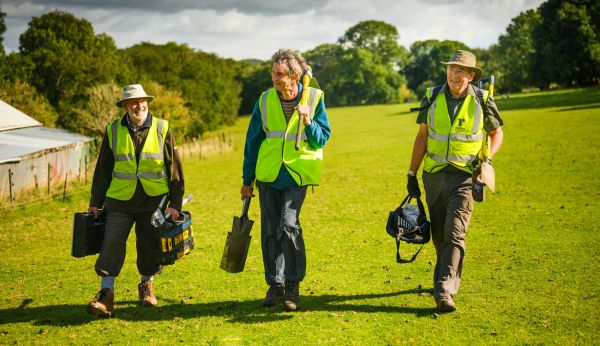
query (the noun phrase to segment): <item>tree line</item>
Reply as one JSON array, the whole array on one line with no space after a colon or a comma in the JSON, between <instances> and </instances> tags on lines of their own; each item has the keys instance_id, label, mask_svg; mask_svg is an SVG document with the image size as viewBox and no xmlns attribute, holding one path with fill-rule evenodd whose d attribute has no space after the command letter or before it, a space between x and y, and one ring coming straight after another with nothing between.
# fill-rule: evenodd
<instances>
[{"instance_id":1,"label":"tree line","mask_svg":"<svg viewBox=\"0 0 600 346\"><path fill-rule=\"evenodd\" d=\"M269 61L227 59L173 42L162 45L143 42L124 49L117 49L114 40L106 34L96 34L88 21L60 11L50 12L33 18L19 39L19 51L6 54L2 42L6 28L4 20L6 14L0 11L0 98L50 127L58 127L93 136L103 133L105 124L121 114L113 104L119 96L122 85L138 82L143 84L149 94L159 95L152 103L151 111L175 122L179 141L199 136L206 132L234 122L239 114L250 113L260 93L271 86ZM535 9L524 11L514 18L496 43L487 48L472 48L459 41L433 39L414 42L408 49L398 44L400 35L394 25L374 20L363 21L351 27L334 43L323 44L303 53L325 93L328 106L345 106L404 102L416 100L428 87L445 81L445 71L441 61L447 60L457 48L474 51L486 75L496 75L496 89L500 92L514 92L529 88L567 87L597 85L600 81L600 2L592 0L548 0Z\"/></svg>"}]
</instances>

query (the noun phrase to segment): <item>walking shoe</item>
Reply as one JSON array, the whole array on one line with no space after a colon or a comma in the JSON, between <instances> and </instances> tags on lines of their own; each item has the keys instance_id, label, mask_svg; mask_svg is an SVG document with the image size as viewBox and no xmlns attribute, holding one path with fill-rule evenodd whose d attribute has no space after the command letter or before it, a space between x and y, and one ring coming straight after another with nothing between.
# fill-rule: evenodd
<instances>
[{"instance_id":1,"label":"walking shoe","mask_svg":"<svg viewBox=\"0 0 600 346\"><path fill-rule=\"evenodd\" d=\"M98 292L93 300L88 304L87 308L87 312L92 315L99 317L112 317L114 314L114 293L108 288L103 288Z\"/></svg>"},{"instance_id":2,"label":"walking shoe","mask_svg":"<svg viewBox=\"0 0 600 346\"><path fill-rule=\"evenodd\" d=\"M289 312L299 310L299 282L290 282L285 284L285 295L283 303L284 310Z\"/></svg>"},{"instance_id":3,"label":"walking shoe","mask_svg":"<svg viewBox=\"0 0 600 346\"><path fill-rule=\"evenodd\" d=\"M438 312L452 312L456 310L456 307L454 302L451 296L440 296L436 298L437 304L437 308Z\"/></svg>"},{"instance_id":4,"label":"walking shoe","mask_svg":"<svg viewBox=\"0 0 600 346\"><path fill-rule=\"evenodd\" d=\"M140 302L142 306L148 307L157 305L157 300L153 292L153 283L152 279L147 281L141 282L138 286L138 293Z\"/></svg>"},{"instance_id":5,"label":"walking shoe","mask_svg":"<svg viewBox=\"0 0 600 346\"><path fill-rule=\"evenodd\" d=\"M284 294L284 286L282 285L271 285L268 291L267 291L265 299L262 302L262 306L265 307L270 307L274 306L278 304L283 300Z\"/></svg>"}]
</instances>

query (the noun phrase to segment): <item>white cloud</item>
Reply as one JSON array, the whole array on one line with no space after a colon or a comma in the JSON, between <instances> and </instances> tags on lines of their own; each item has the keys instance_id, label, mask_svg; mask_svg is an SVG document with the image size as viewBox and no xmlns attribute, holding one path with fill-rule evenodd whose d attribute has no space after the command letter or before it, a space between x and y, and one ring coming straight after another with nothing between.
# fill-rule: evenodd
<instances>
[{"instance_id":1,"label":"white cloud","mask_svg":"<svg viewBox=\"0 0 600 346\"><path fill-rule=\"evenodd\" d=\"M168 2L156 0L144 1L106 0L102 1L80 0L45 1L38 0L28 1L4 0L0 9L7 14L6 21L7 29L4 42L7 51L18 50L18 36L25 31L32 17L55 10L65 11L91 22L96 33L106 33L114 39L118 47L123 48L145 41L161 44L171 41L187 44L191 47L235 59L253 58L268 59L275 50L282 47L292 47L304 51L325 43L334 43L347 29L363 20L381 20L395 26L400 34L400 43L408 48L414 41L430 39L450 39L460 41L471 47L485 48L496 42L499 35L503 33L512 19L525 10L538 7L544 0L464 0L460 1L432 0L425 2L417 0L340 0L304 1L229 0L217 1L173 0Z\"/></svg>"}]
</instances>

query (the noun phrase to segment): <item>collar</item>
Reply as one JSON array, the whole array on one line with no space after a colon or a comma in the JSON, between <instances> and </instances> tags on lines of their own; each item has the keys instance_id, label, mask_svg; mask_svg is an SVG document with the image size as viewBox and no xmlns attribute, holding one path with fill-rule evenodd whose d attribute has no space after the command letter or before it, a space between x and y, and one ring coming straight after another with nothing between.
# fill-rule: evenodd
<instances>
[{"instance_id":1,"label":"collar","mask_svg":"<svg viewBox=\"0 0 600 346\"><path fill-rule=\"evenodd\" d=\"M152 125L152 116L150 112L151 111L148 111L148 115L142 125L136 127L137 129L146 128L150 128ZM121 121L121 125L126 127L130 127L130 124L129 122L127 113L125 113ZM132 126L131 126L132 129L134 127Z\"/></svg>"}]
</instances>

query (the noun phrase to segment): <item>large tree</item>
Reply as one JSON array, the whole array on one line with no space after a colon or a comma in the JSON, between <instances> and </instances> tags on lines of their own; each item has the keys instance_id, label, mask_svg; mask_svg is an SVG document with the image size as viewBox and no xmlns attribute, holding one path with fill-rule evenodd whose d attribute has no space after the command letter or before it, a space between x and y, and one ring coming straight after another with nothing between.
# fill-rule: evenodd
<instances>
[{"instance_id":1,"label":"large tree","mask_svg":"<svg viewBox=\"0 0 600 346\"><path fill-rule=\"evenodd\" d=\"M307 60L312 67L320 85L326 93L327 104L331 106L340 106L393 103L398 101L398 90L402 82L400 75L388 64L378 63L378 59L372 51L362 48L345 48L335 45L326 45L317 47L306 53Z\"/></svg>"},{"instance_id":2,"label":"large tree","mask_svg":"<svg viewBox=\"0 0 600 346\"><path fill-rule=\"evenodd\" d=\"M188 127L188 135L193 137L209 130L214 130L220 126L233 124L237 118L240 102L241 82L236 78L237 66L235 61L220 58L216 55L193 50L186 45L171 42L164 45L157 45L149 43L143 43L130 47L124 51L124 59L132 66L136 66L131 77L145 83L153 80L170 89L179 91L187 106L191 111L190 116L192 120Z\"/></svg>"},{"instance_id":3,"label":"large tree","mask_svg":"<svg viewBox=\"0 0 600 346\"><path fill-rule=\"evenodd\" d=\"M345 48L363 48L373 53L373 57L377 63L390 64L397 69L401 69L406 62L407 56L407 49L397 43L400 36L395 26L389 24L382 21L370 20L366 20L358 23L347 30L343 36L338 39L338 43Z\"/></svg>"},{"instance_id":4,"label":"large tree","mask_svg":"<svg viewBox=\"0 0 600 346\"><path fill-rule=\"evenodd\" d=\"M498 45L494 47L495 53L495 57L501 77L501 84L503 88L509 91L518 91L524 86L533 85L532 75L534 68L535 49L534 49L532 37L533 30L540 25L540 17L537 11L532 9L521 13L516 17L512 19L504 34L500 35L498 41Z\"/></svg>"},{"instance_id":5,"label":"large tree","mask_svg":"<svg viewBox=\"0 0 600 346\"><path fill-rule=\"evenodd\" d=\"M6 27L5 23L4 18L6 15L6 13L5 13L0 10L0 58L4 56L5 55L5 51L3 43L4 37L4 32L5 34L7 28Z\"/></svg>"},{"instance_id":6,"label":"large tree","mask_svg":"<svg viewBox=\"0 0 600 346\"><path fill-rule=\"evenodd\" d=\"M86 89L94 85L111 81L115 75L116 65L116 47L112 38L104 34L95 35L91 24L83 19L77 19L71 14L55 11L32 19L27 30L20 37L20 52L24 59L32 62L32 69L29 73L29 80L40 92L44 93L51 104L59 110L59 118L58 123L63 127L76 130L77 121L73 117L80 97L84 94Z\"/></svg>"},{"instance_id":7,"label":"large tree","mask_svg":"<svg viewBox=\"0 0 600 346\"><path fill-rule=\"evenodd\" d=\"M541 24L533 29L533 43L535 50L535 72L534 79L542 85L547 86L551 83L555 83L565 86L579 85L583 86L597 84L600 80L600 3L595 0L548 0L538 8L541 19Z\"/></svg>"}]
</instances>

